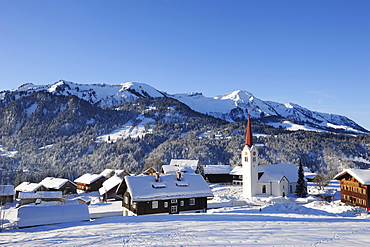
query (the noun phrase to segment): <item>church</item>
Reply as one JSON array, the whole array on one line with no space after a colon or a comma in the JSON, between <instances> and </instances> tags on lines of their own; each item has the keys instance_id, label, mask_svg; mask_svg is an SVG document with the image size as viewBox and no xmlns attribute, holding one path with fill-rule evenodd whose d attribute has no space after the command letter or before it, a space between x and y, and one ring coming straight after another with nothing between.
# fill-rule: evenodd
<instances>
[{"instance_id":1,"label":"church","mask_svg":"<svg viewBox=\"0 0 370 247\"><path fill-rule=\"evenodd\" d=\"M298 167L294 164L283 164L263 165L259 165L258 155L258 151L253 142L253 138L251 124L250 116L248 113L248 119L246 133L246 139L244 147L242 151L242 180L243 196L246 198L252 198L253 196L260 195L287 196L295 192L298 178Z\"/></svg>"}]
</instances>

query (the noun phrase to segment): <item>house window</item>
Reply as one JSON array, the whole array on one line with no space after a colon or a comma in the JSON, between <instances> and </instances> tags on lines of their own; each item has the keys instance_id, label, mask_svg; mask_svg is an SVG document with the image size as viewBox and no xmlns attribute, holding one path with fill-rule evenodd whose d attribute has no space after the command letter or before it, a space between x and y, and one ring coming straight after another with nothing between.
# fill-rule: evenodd
<instances>
[{"instance_id":1,"label":"house window","mask_svg":"<svg viewBox=\"0 0 370 247\"><path fill-rule=\"evenodd\" d=\"M168 202L164 202L164 208L168 208Z\"/></svg>"},{"instance_id":2,"label":"house window","mask_svg":"<svg viewBox=\"0 0 370 247\"><path fill-rule=\"evenodd\" d=\"M127 205L129 202L128 196L125 196L124 199L124 203Z\"/></svg>"},{"instance_id":3,"label":"house window","mask_svg":"<svg viewBox=\"0 0 370 247\"><path fill-rule=\"evenodd\" d=\"M180 201L180 206L184 206L184 201Z\"/></svg>"},{"instance_id":4,"label":"house window","mask_svg":"<svg viewBox=\"0 0 370 247\"><path fill-rule=\"evenodd\" d=\"M158 207L158 201L152 201L152 207L153 209L157 209Z\"/></svg>"},{"instance_id":5,"label":"house window","mask_svg":"<svg viewBox=\"0 0 370 247\"><path fill-rule=\"evenodd\" d=\"M248 162L248 158L249 157L245 156L245 162Z\"/></svg>"},{"instance_id":6,"label":"house window","mask_svg":"<svg viewBox=\"0 0 370 247\"><path fill-rule=\"evenodd\" d=\"M171 213L177 213L177 206L171 206Z\"/></svg>"},{"instance_id":7,"label":"house window","mask_svg":"<svg viewBox=\"0 0 370 247\"><path fill-rule=\"evenodd\" d=\"M171 199L171 204L176 204L177 203L177 199Z\"/></svg>"},{"instance_id":8,"label":"house window","mask_svg":"<svg viewBox=\"0 0 370 247\"><path fill-rule=\"evenodd\" d=\"M293 187L294 186L290 185L290 193L293 193Z\"/></svg>"},{"instance_id":9,"label":"house window","mask_svg":"<svg viewBox=\"0 0 370 247\"><path fill-rule=\"evenodd\" d=\"M192 206L195 205L195 198L190 198L189 200L189 204Z\"/></svg>"},{"instance_id":10,"label":"house window","mask_svg":"<svg viewBox=\"0 0 370 247\"><path fill-rule=\"evenodd\" d=\"M136 202L133 202L132 204L132 208L135 209L136 209L137 206Z\"/></svg>"}]
</instances>

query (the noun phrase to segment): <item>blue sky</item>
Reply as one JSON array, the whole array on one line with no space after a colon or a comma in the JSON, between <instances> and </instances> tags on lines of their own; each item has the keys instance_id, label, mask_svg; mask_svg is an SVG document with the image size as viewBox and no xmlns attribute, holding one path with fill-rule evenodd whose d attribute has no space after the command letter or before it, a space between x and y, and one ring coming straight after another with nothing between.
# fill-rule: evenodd
<instances>
[{"instance_id":1,"label":"blue sky","mask_svg":"<svg viewBox=\"0 0 370 247\"><path fill-rule=\"evenodd\" d=\"M262 100L270 100L283 103L292 102L312 110L345 115L370 131L370 0L322 0L307 1L285 0L225 1L185 0L86 1L58 0L12 1L0 0L0 90L13 89L28 81L37 84L50 84L62 79L80 83L94 83L99 82L114 84L130 81L146 83L160 90L171 93L200 92L207 96L213 96L241 89L249 91Z\"/></svg>"}]
</instances>

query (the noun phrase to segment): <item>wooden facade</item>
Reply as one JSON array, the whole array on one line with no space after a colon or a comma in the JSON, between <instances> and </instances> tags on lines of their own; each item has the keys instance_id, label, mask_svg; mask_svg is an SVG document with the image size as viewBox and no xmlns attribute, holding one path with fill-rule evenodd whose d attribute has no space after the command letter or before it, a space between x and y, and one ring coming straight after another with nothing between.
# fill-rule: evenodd
<instances>
[{"instance_id":1,"label":"wooden facade","mask_svg":"<svg viewBox=\"0 0 370 247\"><path fill-rule=\"evenodd\" d=\"M356 206L367 209L370 212L370 195L369 190L370 184L360 176L366 176L366 173L370 173L370 170L362 170L363 175L362 173L357 171L361 169L351 169L353 170L348 170L341 173L334 178L341 181L340 182L341 202L351 205Z\"/></svg>"},{"instance_id":2,"label":"wooden facade","mask_svg":"<svg viewBox=\"0 0 370 247\"><path fill-rule=\"evenodd\" d=\"M207 206L207 197L195 198L197 197L189 198L170 199L162 200L156 200L136 201L138 202L133 201L129 192L124 193L124 197L122 205L124 209L124 216L133 215L160 214L162 213L169 214L177 214L183 211L206 212Z\"/></svg>"},{"instance_id":3,"label":"wooden facade","mask_svg":"<svg viewBox=\"0 0 370 247\"><path fill-rule=\"evenodd\" d=\"M106 181L106 177L102 176L104 175L90 174L84 174L84 175L76 179L74 182L77 186L77 190L80 192L87 192L98 191L100 187L101 188L104 181Z\"/></svg>"}]
</instances>

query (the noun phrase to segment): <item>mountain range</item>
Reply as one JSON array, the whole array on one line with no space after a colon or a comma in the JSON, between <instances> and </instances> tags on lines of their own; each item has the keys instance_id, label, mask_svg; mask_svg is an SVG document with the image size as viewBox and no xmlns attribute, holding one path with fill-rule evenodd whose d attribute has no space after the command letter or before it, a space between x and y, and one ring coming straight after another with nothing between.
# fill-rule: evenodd
<instances>
[{"instance_id":1,"label":"mountain range","mask_svg":"<svg viewBox=\"0 0 370 247\"><path fill-rule=\"evenodd\" d=\"M293 129L355 133L370 133L365 129L352 120L344 116L333 114L313 111L293 103L281 103L261 100L248 91L240 90L217 96L211 97L207 97L200 93L176 94L170 94L156 89L147 84L141 83L130 82L112 85L102 83L96 84L79 84L67 81L61 80L52 84L44 85L36 85L29 83L22 85L16 89L0 92L0 108L19 98L27 96L33 93L42 91L52 93L50 94L68 96L73 95L94 105L104 108L108 108L122 103L129 102L142 98L158 98L167 97L175 99L189 106L192 110L231 122L244 121L249 113L253 119L272 126Z\"/></svg>"}]
</instances>

